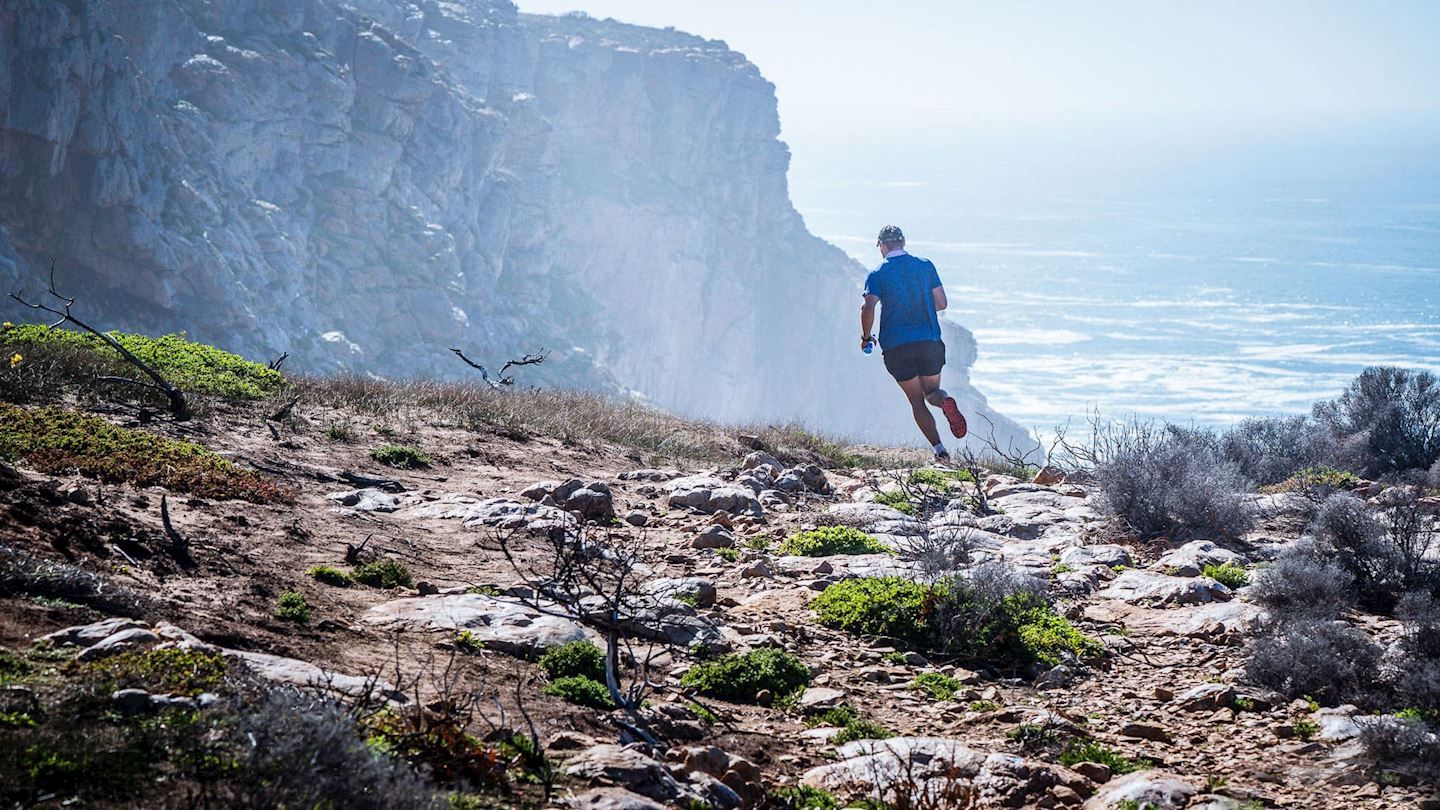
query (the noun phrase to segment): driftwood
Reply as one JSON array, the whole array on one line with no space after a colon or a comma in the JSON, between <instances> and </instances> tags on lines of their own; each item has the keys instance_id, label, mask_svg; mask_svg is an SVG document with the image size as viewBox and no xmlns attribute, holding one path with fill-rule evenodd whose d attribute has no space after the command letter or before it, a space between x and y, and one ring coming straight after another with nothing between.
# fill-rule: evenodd
<instances>
[{"instance_id":1,"label":"driftwood","mask_svg":"<svg viewBox=\"0 0 1440 810\"><path fill-rule=\"evenodd\" d=\"M495 388L508 387L514 384L514 375L506 376L506 372L513 368L542 364L550 354L549 350L542 348L538 354L527 354L521 358L508 361L503 365L496 379L492 380L489 372L485 366L470 359L459 348L451 347L451 351L466 364L480 372L483 381Z\"/></svg>"}]
</instances>

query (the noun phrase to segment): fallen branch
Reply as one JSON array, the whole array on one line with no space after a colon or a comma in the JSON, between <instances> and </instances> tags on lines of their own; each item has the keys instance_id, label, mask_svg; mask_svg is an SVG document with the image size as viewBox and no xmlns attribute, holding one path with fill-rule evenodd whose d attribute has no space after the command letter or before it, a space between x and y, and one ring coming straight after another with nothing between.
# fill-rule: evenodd
<instances>
[{"instance_id":1,"label":"fallen branch","mask_svg":"<svg viewBox=\"0 0 1440 810\"><path fill-rule=\"evenodd\" d=\"M174 527L171 518L168 506L168 495L162 495L161 506L161 515L163 528L173 547L178 550L183 550L188 546L188 542Z\"/></svg>"},{"instance_id":2,"label":"fallen branch","mask_svg":"<svg viewBox=\"0 0 1440 810\"><path fill-rule=\"evenodd\" d=\"M526 354L520 359L507 361L501 369L497 379L492 380L485 366L470 359L459 348L451 347L450 351L466 364L480 372L482 380L495 389L514 385L514 376L505 376L505 372L512 368L540 364L544 362L550 354L549 350L542 348L539 354Z\"/></svg>"},{"instance_id":3,"label":"fallen branch","mask_svg":"<svg viewBox=\"0 0 1440 810\"><path fill-rule=\"evenodd\" d=\"M271 421L281 421L288 418L299 401L299 397L295 397L266 418Z\"/></svg>"},{"instance_id":4,"label":"fallen branch","mask_svg":"<svg viewBox=\"0 0 1440 810\"><path fill-rule=\"evenodd\" d=\"M100 379L111 381L123 381L143 387L153 388L167 397L172 415L180 422L190 419L191 411L183 392L168 381L153 368L139 359L115 339L75 317L71 311L77 299L60 294L55 287L55 266L52 260L47 293L63 303L63 310L45 304L27 301L16 292L9 293L10 298L29 308L50 313L60 318L50 326L54 328L68 322L88 332L119 353L123 359L150 377L153 383L118 377L105 377Z\"/></svg>"},{"instance_id":5,"label":"fallen branch","mask_svg":"<svg viewBox=\"0 0 1440 810\"><path fill-rule=\"evenodd\" d=\"M394 493L402 493L407 491L406 487L399 482L391 479L379 479L348 472L341 472L338 477L345 482L360 488L375 488Z\"/></svg>"},{"instance_id":6,"label":"fallen branch","mask_svg":"<svg viewBox=\"0 0 1440 810\"><path fill-rule=\"evenodd\" d=\"M288 352L282 352L282 354L267 364L267 367L272 370L278 371L290 355Z\"/></svg>"}]
</instances>

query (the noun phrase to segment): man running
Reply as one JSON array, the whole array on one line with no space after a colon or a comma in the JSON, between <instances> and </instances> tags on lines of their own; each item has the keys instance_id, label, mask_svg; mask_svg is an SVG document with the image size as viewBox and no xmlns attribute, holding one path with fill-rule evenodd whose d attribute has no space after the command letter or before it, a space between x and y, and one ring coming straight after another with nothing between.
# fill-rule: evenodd
<instances>
[{"instance_id":1,"label":"man running","mask_svg":"<svg viewBox=\"0 0 1440 810\"><path fill-rule=\"evenodd\" d=\"M937 315L949 305L933 262L912 256L905 251L905 236L899 227L890 225L881 229L876 243L884 259L883 265L868 275L864 287L864 302L860 311L861 347L865 350L876 341L872 332L877 302L881 304L879 339L885 365L909 400L916 423L932 446L937 462L950 461L950 455L940 437L929 404L941 408L955 437L963 438L967 431L966 422L955 401L939 386L945 358L945 347L942 338Z\"/></svg>"}]
</instances>

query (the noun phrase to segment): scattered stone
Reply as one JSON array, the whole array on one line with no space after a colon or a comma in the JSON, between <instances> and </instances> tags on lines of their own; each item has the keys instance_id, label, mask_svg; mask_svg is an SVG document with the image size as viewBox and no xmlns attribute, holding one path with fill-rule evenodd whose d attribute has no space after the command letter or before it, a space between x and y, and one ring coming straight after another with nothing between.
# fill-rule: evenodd
<instances>
[{"instance_id":1,"label":"scattered stone","mask_svg":"<svg viewBox=\"0 0 1440 810\"><path fill-rule=\"evenodd\" d=\"M683 598L693 602L697 608L706 608L715 605L717 592L711 580L699 577L682 577L678 578L659 578L651 580L644 585L645 593L673 598Z\"/></svg>"},{"instance_id":2,"label":"scattered stone","mask_svg":"<svg viewBox=\"0 0 1440 810\"><path fill-rule=\"evenodd\" d=\"M615 784L647 798L674 806L700 805L727 808L738 807L741 802L740 797L732 790L706 774L691 774L692 778L683 783L662 764L642 751L638 745L624 747L612 744L602 744L591 748L570 761L565 768L566 775L578 779Z\"/></svg>"},{"instance_id":3,"label":"scattered stone","mask_svg":"<svg viewBox=\"0 0 1440 810\"><path fill-rule=\"evenodd\" d=\"M741 576L747 578L774 578L774 573L769 562L763 559L757 559L745 565L740 572Z\"/></svg>"},{"instance_id":4,"label":"scattered stone","mask_svg":"<svg viewBox=\"0 0 1440 810\"><path fill-rule=\"evenodd\" d=\"M150 701L151 695L146 690L135 688L128 688L114 691L110 697L117 709L125 714L133 714L147 711L151 706Z\"/></svg>"},{"instance_id":5,"label":"scattered stone","mask_svg":"<svg viewBox=\"0 0 1440 810\"><path fill-rule=\"evenodd\" d=\"M657 483L669 481L682 475L678 470L670 469L642 469L620 474L619 479L629 481L645 481Z\"/></svg>"},{"instance_id":6,"label":"scattered stone","mask_svg":"<svg viewBox=\"0 0 1440 810\"><path fill-rule=\"evenodd\" d=\"M1039 470L1033 479L1033 483L1039 486L1049 487L1065 483L1066 479L1066 475L1057 468L1047 465Z\"/></svg>"},{"instance_id":7,"label":"scattered stone","mask_svg":"<svg viewBox=\"0 0 1440 810\"><path fill-rule=\"evenodd\" d=\"M632 510L626 514L623 519L627 524L637 527L645 527L649 521L649 516L645 512L637 510Z\"/></svg>"},{"instance_id":8,"label":"scattered stone","mask_svg":"<svg viewBox=\"0 0 1440 810\"><path fill-rule=\"evenodd\" d=\"M263 653L225 649L221 651L228 657L242 660L257 676L273 682L336 693L351 697L372 697L378 695L397 703L408 703L408 697L389 684L365 677L353 676L326 670L306 661Z\"/></svg>"},{"instance_id":9,"label":"scattered stone","mask_svg":"<svg viewBox=\"0 0 1440 810\"><path fill-rule=\"evenodd\" d=\"M375 512L388 513L397 511L402 504L401 496L373 488L365 488L332 493L325 497L358 512Z\"/></svg>"},{"instance_id":10,"label":"scattered stone","mask_svg":"<svg viewBox=\"0 0 1440 810\"><path fill-rule=\"evenodd\" d=\"M1087 762L1079 762L1072 766L1072 769L1089 780L1098 784L1102 784L1109 781L1112 775L1109 767L1101 763Z\"/></svg>"},{"instance_id":11,"label":"scattered stone","mask_svg":"<svg viewBox=\"0 0 1440 810\"><path fill-rule=\"evenodd\" d=\"M1074 671L1068 666L1060 664L1042 673L1034 682L1033 687L1039 690L1047 690L1064 688L1074 681L1075 675Z\"/></svg>"},{"instance_id":12,"label":"scattered stone","mask_svg":"<svg viewBox=\"0 0 1440 810\"><path fill-rule=\"evenodd\" d=\"M1236 691L1231 685L1220 683L1202 683L1185 691L1177 697L1175 702L1180 709L1191 712L1210 711L1233 707L1235 703Z\"/></svg>"},{"instance_id":13,"label":"scattered stone","mask_svg":"<svg viewBox=\"0 0 1440 810\"><path fill-rule=\"evenodd\" d=\"M460 519L467 528L483 526L512 530L546 531L558 527L572 527L577 524L575 518L563 509L539 503L526 503L507 498L478 499L464 494L451 493L407 512L410 516L420 518Z\"/></svg>"},{"instance_id":14,"label":"scattered stone","mask_svg":"<svg viewBox=\"0 0 1440 810\"><path fill-rule=\"evenodd\" d=\"M823 710L833 708L844 702L846 695L843 691L833 688L812 686L803 693L798 702L800 708L807 711L816 710Z\"/></svg>"},{"instance_id":15,"label":"scattered stone","mask_svg":"<svg viewBox=\"0 0 1440 810\"><path fill-rule=\"evenodd\" d=\"M747 455L742 462L742 469L763 472L768 479L772 481L780 476L784 466L770 454L762 451L756 451Z\"/></svg>"},{"instance_id":16,"label":"scattered stone","mask_svg":"<svg viewBox=\"0 0 1440 810\"><path fill-rule=\"evenodd\" d=\"M1094 565L1100 565L1108 568L1118 566L1131 566L1133 561L1127 549L1119 545L1107 544L1097 544L1097 545L1070 547L1060 553L1060 562L1072 568L1078 568Z\"/></svg>"},{"instance_id":17,"label":"scattered stone","mask_svg":"<svg viewBox=\"0 0 1440 810\"><path fill-rule=\"evenodd\" d=\"M1158 742L1168 742L1172 740L1170 733L1163 727L1152 723L1134 721L1126 724L1119 729L1118 734L1124 737L1130 737L1150 740Z\"/></svg>"},{"instance_id":18,"label":"scattered stone","mask_svg":"<svg viewBox=\"0 0 1440 810\"><path fill-rule=\"evenodd\" d=\"M592 789L576 796L569 801L568 806L582 810L666 810L666 806L645 797L617 787L602 787Z\"/></svg>"}]
</instances>

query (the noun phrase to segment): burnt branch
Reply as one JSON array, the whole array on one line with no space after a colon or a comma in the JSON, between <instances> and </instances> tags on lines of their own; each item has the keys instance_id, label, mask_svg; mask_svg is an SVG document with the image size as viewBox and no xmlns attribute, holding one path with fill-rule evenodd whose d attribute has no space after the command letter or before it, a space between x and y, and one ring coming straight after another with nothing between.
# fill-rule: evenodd
<instances>
[{"instance_id":1,"label":"burnt branch","mask_svg":"<svg viewBox=\"0 0 1440 810\"><path fill-rule=\"evenodd\" d=\"M267 367L272 370L278 371L290 355L288 352L283 352L278 357L268 363Z\"/></svg>"},{"instance_id":2,"label":"burnt branch","mask_svg":"<svg viewBox=\"0 0 1440 810\"><path fill-rule=\"evenodd\" d=\"M30 302L14 291L8 296L28 308L49 313L59 318L50 327L55 328L67 322L89 333L120 354L125 361L134 366L151 379L152 384L126 378L109 377L101 379L113 381L120 380L159 391L167 398L172 415L179 421L189 420L191 413L189 405L183 392L168 381L155 369L138 358L113 337L100 331L74 316L71 310L78 299L58 293L55 282L55 266L53 260L50 269L47 293L59 302L60 308L41 302Z\"/></svg>"},{"instance_id":3,"label":"burnt branch","mask_svg":"<svg viewBox=\"0 0 1440 810\"><path fill-rule=\"evenodd\" d=\"M476 362L465 355L461 349L451 346L450 351L466 364L480 372L482 380L495 389L512 386L514 382L514 376L506 376L506 372L512 368L542 364L549 357L550 351L542 348L538 354L527 354L518 360L514 359L506 362L502 367L497 378L492 380L489 372L484 365Z\"/></svg>"}]
</instances>

